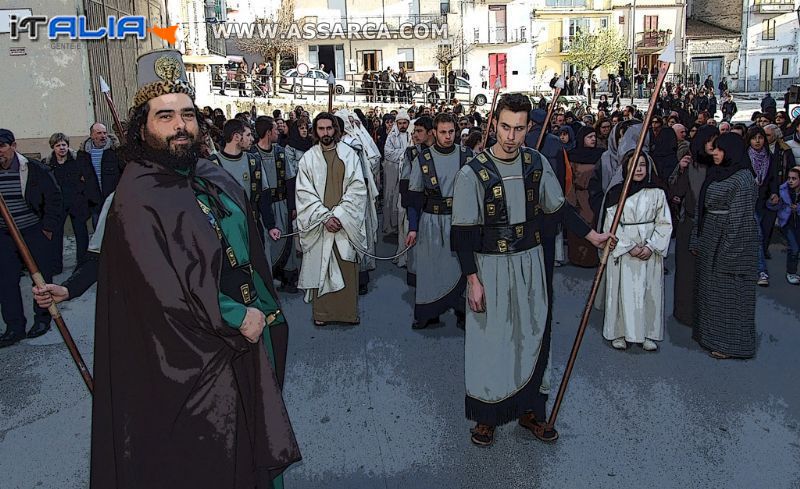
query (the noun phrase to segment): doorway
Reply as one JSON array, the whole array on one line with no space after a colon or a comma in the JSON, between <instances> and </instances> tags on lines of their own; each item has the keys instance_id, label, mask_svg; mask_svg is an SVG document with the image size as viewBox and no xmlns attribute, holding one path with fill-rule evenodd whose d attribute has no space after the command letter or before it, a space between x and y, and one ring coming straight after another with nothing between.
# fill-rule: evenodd
<instances>
[{"instance_id":1,"label":"doorway","mask_svg":"<svg viewBox=\"0 0 800 489\"><path fill-rule=\"evenodd\" d=\"M507 73L506 69L507 65L507 53L489 53L489 88L494 90L496 81L499 77L501 88L507 88Z\"/></svg>"}]
</instances>

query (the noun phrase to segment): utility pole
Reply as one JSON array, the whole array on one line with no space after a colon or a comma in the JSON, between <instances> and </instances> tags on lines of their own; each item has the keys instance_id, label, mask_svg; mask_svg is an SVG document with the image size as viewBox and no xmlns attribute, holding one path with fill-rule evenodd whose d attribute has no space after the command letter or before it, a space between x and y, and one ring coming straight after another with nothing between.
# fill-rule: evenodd
<instances>
[{"instance_id":1,"label":"utility pole","mask_svg":"<svg viewBox=\"0 0 800 489\"><path fill-rule=\"evenodd\" d=\"M633 0L632 4L630 24L631 53L631 66L630 64L631 76L628 82L628 86L631 92L631 105L634 105L634 71L636 64L636 40L635 36L636 10L636 0Z\"/></svg>"}]
</instances>

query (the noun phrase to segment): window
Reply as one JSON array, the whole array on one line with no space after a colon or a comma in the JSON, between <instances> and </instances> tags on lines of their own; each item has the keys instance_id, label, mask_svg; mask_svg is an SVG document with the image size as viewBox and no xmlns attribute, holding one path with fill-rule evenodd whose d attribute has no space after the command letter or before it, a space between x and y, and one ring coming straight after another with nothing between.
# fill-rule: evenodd
<instances>
[{"instance_id":1,"label":"window","mask_svg":"<svg viewBox=\"0 0 800 489\"><path fill-rule=\"evenodd\" d=\"M398 48L397 51L399 63L399 68L401 69L405 68L406 71L414 71L414 48Z\"/></svg>"},{"instance_id":2,"label":"window","mask_svg":"<svg viewBox=\"0 0 800 489\"><path fill-rule=\"evenodd\" d=\"M600 22L601 29L606 29L608 26L608 19L606 18L602 18L601 17Z\"/></svg>"},{"instance_id":3,"label":"window","mask_svg":"<svg viewBox=\"0 0 800 489\"><path fill-rule=\"evenodd\" d=\"M771 91L773 88L773 72L774 66L773 59L766 58L768 59L760 59L759 86L759 91Z\"/></svg>"},{"instance_id":4,"label":"window","mask_svg":"<svg viewBox=\"0 0 800 489\"><path fill-rule=\"evenodd\" d=\"M644 32L658 31L658 16L644 16Z\"/></svg>"},{"instance_id":5,"label":"window","mask_svg":"<svg viewBox=\"0 0 800 489\"><path fill-rule=\"evenodd\" d=\"M783 58L782 62L782 66L781 75L785 76L789 74L789 58Z\"/></svg>"},{"instance_id":6,"label":"window","mask_svg":"<svg viewBox=\"0 0 800 489\"><path fill-rule=\"evenodd\" d=\"M762 40L775 40L776 19L768 19L763 21L762 26Z\"/></svg>"},{"instance_id":7,"label":"window","mask_svg":"<svg viewBox=\"0 0 800 489\"><path fill-rule=\"evenodd\" d=\"M440 2L440 14L442 15L446 15L451 12L450 11L450 4L449 0L445 0Z\"/></svg>"},{"instance_id":8,"label":"window","mask_svg":"<svg viewBox=\"0 0 800 489\"><path fill-rule=\"evenodd\" d=\"M623 25L625 24L625 17L623 16L619 16L618 19L618 24Z\"/></svg>"}]
</instances>

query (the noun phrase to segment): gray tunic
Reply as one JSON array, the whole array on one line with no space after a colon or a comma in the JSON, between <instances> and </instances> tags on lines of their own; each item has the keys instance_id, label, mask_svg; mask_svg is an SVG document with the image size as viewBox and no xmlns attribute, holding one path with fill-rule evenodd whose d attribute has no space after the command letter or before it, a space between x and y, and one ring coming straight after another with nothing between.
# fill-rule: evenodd
<instances>
[{"instance_id":1,"label":"gray tunic","mask_svg":"<svg viewBox=\"0 0 800 489\"><path fill-rule=\"evenodd\" d=\"M486 308L484 313L476 313L467 307L465 343L465 378L467 395L486 403L498 403L520 392L532 379L541 347L547 321L547 289L543 251L540 245L529 250L505 255L487 255L476 253L477 274L484 288ZM455 187L452 220L453 225L483 225L484 190L473 170L466 166L458 174ZM525 190L522 178L522 163L519 157L512 163L494 159L498 171L503 179L510 225L525 222ZM564 198L560 184L547 159L542 157L543 170L540 185L540 204L544 213L554 213L564 204ZM540 390L543 394L549 391L549 372L546 370Z\"/></svg>"},{"instance_id":2,"label":"gray tunic","mask_svg":"<svg viewBox=\"0 0 800 489\"><path fill-rule=\"evenodd\" d=\"M294 271L299 269L298 263L299 261L292 247L292 239L282 238L277 241L271 241L271 264L277 264L281 258L286 254L285 263L282 267L282 270L289 271ZM275 164L274 145L272 150L266 153L258 146L258 151L262 159L264 186L264 190L277 188L277 172ZM290 232L290 218L286 200L272 202L272 209L274 214L276 227L280 230L282 234L286 234ZM290 164L286 163L285 180L295 178L296 172Z\"/></svg>"},{"instance_id":3,"label":"gray tunic","mask_svg":"<svg viewBox=\"0 0 800 489\"><path fill-rule=\"evenodd\" d=\"M244 189L249 200L251 196L251 185L248 153L243 152L239 158L234 160L227 158L220 152L215 154L219 159L220 165L233 176L233 177ZM264 238L264 250L270 266L274 263L271 258L271 252L275 247L271 239L266 236ZM267 188L266 175L262 170L262 187Z\"/></svg>"},{"instance_id":4,"label":"gray tunic","mask_svg":"<svg viewBox=\"0 0 800 489\"><path fill-rule=\"evenodd\" d=\"M414 256L415 252L415 247L410 247L405 254L395 260L395 263L400 267L405 266L408 274L415 275L416 271L415 260ZM397 254L405 248L405 241L408 230L407 212L404 208L401 212L401 223L402 231L398 237L398 241ZM408 161L404 153L403 162L400 169L400 180L409 180L411 175L411 167L416 164L416 160L413 162ZM418 151L422 149L420 146L416 145Z\"/></svg>"},{"instance_id":5,"label":"gray tunic","mask_svg":"<svg viewBox=\"0 0 800 489\"><path fill-rule=\"evenodd\" d=\"M450 241L451 215L440 214L436 215L423 212L419 219L417 237L417 242L415 246L417 279L415 304L418 306L431 305L446 297L457 288L462 276L459 262L455 253L451 251ZM459 171L460 157L460 148L455 145L455 150L447 156L431 148L436 173L443 198L452 197L456 175ZM424 192L424 175L419 165L413 165L409 180L409 190L415 192ZM443 310L432 314L438 316Z\"/></svg>"}]
</instances>

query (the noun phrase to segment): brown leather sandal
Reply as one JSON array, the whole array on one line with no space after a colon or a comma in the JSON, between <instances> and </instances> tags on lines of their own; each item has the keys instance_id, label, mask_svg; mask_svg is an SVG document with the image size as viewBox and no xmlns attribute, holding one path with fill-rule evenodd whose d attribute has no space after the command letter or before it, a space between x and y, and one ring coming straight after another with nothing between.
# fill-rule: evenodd
<instances>
[{"instance_id":1,"label":"brown leather sandal","mask_svg":"<svg viewBox=\"0 0 800 489\"><path fill-rule=\"evenodd\" d=\"M559 436L558 432L553 428L549 428L544 422L538 421L533 413L526 413L519 417L519 425L529 430L535 437L541 441L551 443L556 441Z\"/></svg>"},{"instance_id":2,"label":"brown leather sandal","mask_svg":"<svg viewBox=\"0 0 800 489\"><path fill-rule=\"evenodd\" d=\"M471 440L473 444L483 447L487 447L492 445L494 441L494 434L495 428L488 425L478 423L472 430Z\"/></svg>"}]
</instances>

